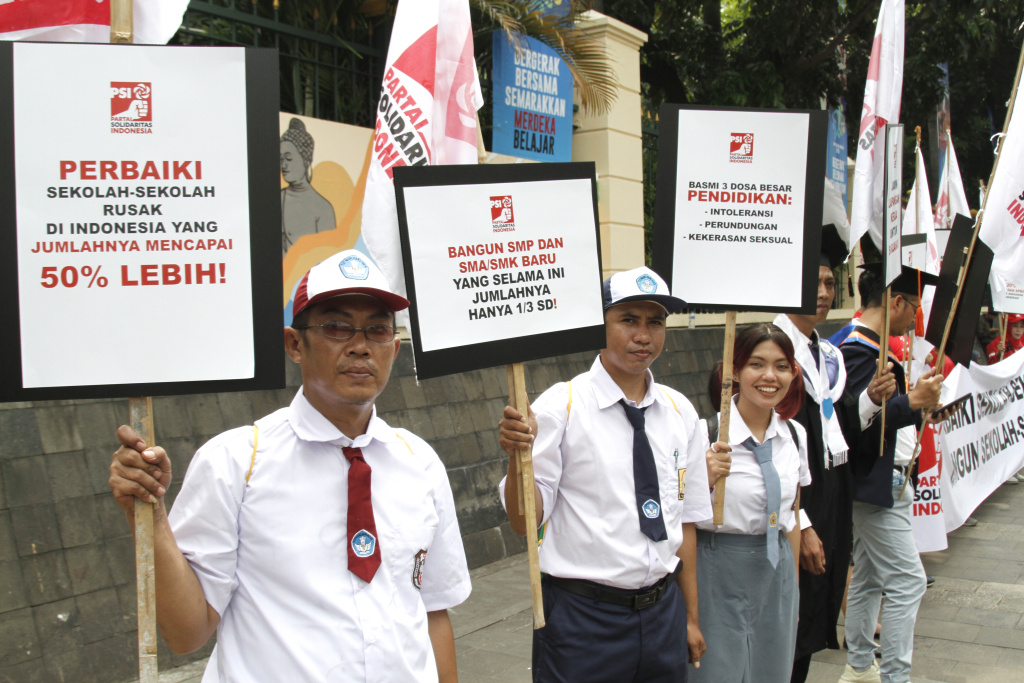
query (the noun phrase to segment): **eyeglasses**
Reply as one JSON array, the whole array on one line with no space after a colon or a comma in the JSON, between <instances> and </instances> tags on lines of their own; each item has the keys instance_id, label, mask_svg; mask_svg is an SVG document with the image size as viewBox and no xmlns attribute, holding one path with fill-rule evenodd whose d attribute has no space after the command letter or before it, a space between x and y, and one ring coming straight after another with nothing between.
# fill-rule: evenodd
<instances>
[{"instance_id":1,"label":"eyeglasses","mask_svg":"<svg viewBox=\"0 0 1024 683\"><path fill-rule=\"evenodd\" d=\"M915 315L916 315L917 310L921 307L921 302L916 302L918 303L913 302L906 298L904 298L904 301L909 305L913 307Z\"/></svg>"},{"instance_id":2,"label":"eyeglasses","mask_svg":"<svg viewBox=\"0 0 1024 683\"><path fill-rule=\"evenodd\" d=\"M329 321L322 324L305 326L296 329L302 329L321 328L327 337L337 340L347 340L353 338L356 332L362 330L366 338L370 341L384 343L392 341L395 336L395 329L392 325L375 324L364 327L356 327L347 322L337 321Z\"/></svg>"}]
</instances>

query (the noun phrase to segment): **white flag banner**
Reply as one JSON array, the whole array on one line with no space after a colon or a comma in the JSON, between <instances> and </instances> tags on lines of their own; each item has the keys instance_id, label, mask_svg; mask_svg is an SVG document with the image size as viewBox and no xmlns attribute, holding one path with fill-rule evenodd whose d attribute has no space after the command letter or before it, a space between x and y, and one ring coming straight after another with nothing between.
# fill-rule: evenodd
<instances>
[{"instance_id":1,"label":"white flag banner","mask_svg":"<svg viewBox=\"0 0 1024 683\"><path fill-rule=\"evenodd\" d=\"M75 42L110 43L110 0L16 0L0 0L0 39L51 42ZM180 27L189 0L133 0L133 42L137 44L166 44Z\"/></svg>"},{"instance_id":2,"label":"white flag banner","mask_svg":"<svg viewBox=\"0 0 1024 683\"><path fill-rule=\"evenodd\" d=\"M483 103L474 56L468 0L402 0L397 9L378 106L371 160L362 211L362 236L373 259L385 274L393 290L405 295L406 291L393 178L395 166L439 164L472 164L478 162L476 112Z\"/></svg>"},{"instance_id":3,"label":"white flag banner","mask_svg":"<svg viewBox=\"0 0 1024 683\"><path fill-rule=\"evenodd\" d=\"M971 213L968 204L951 136L947 138L945 163L940 181L935 213L935 228L947 230L951 227L953 218L958 214L970 217Z\"/></svg>"},{"instance_id":4,"label":"white flag banner","mask_svg":"<svg viewBox=\"0 0 1024 683\"><path fill-rule=\"evenodd\" d=\"M934 218L930 202L930 189L928 185L923 155L919 147L916 151L916 171L915 180L905 212L902 230L904 235L919 234L926 234L926 258L924 263L905 264L935 275L939 275L940 257L935 232Z\"/></svg>"},{"instance_id":5,"label":"white flag banner","mask_svg":"<svg viewBox=\"0 0 1024 683\"><path fill-rule=\"evenodd\" d=\"M988 190L984 213L981 217L980 237L991 249L994 255L991 270L1011 282L1024 283L1024 112L1015 107L1000 149L996 171Z\"/></svg>"},{"instance_id":6,"label":"white flag banner","mask_svg":"<svg viewBox=\"0 0 1024 683\"><path fill-rule=\"evenodd\" d=\"M969 371L958 364L942 384L942 402L946 404L962 399L964 405L949 419L936 425L935 447L940 465L941 506L947 531L957 529L966 519L991 493L1024 465L1024 352L1014 354L993 365L971 364Z\"/></svg>"},{"instance_id":7,"label":"white flag banner","mask_svg":"<svg viewBox=\"0 0 1024 683\"><path fill-rule=\"evenodd\" d=\"M873 43L865 87L854 180L851 217L851 244L868 232L876 246L882 248L884 209L884 148L886 123L897 123L899 118L904 62L904 0L882 0Z\"/></svg>"}]
</instances>

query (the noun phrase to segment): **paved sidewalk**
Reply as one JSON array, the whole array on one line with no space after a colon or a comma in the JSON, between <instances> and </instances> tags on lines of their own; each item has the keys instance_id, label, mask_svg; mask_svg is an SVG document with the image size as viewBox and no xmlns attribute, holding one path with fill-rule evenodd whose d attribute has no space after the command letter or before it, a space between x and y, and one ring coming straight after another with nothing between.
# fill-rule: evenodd
<instances>
[{"instance_id":1,"label":"paved sidewalk","mask_svg":"<svg viewBox=\"0 0 1024 683\"><path fill-rule=\"evenodd\" d=\"M925 555L926 570L937 578L935 585L927 591L916 625L912 682L921 683L1017 683L1024 680L1024 484L1002 486L975 513L979 526L960 529L949 535L949 550ZM473 596L463 605L451 611L461 683L530 682L530 665L532 614L525 555L473 570ZM814 656L808 681L812 683L836 683L845 665L845 651L825 651ZM205 662L161 673L160 683L200 683Z\"/></svg>"}]
</instances>

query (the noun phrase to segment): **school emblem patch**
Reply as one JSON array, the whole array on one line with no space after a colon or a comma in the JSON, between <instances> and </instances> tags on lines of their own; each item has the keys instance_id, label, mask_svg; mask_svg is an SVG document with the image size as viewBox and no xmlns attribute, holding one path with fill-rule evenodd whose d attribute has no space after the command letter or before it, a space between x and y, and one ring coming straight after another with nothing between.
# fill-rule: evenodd
<instances>
[{"instance_id":1,"label":"school emblem patch","mask_svg":"<svg viewBox=\"0 0 1024 683\"><path fill-rule=\"evenodd\" d=\"M770 528L776 528L778 519L777 513L773 512L769 515L768 522Z\"/></svg>"},{"instance_id":2,"label":"school emblem patch","mask_svg":"<svg viewBox=\"0 0 1024 683\"><path fill-rule=\"evenodd\" d=\"M645 516L652 519L659 517L660 513L660 505L652 499L649 499L642 504L642 509Z\"/></svg>"},{"instance_id":3,"label":"school emblem patch","mask_svg":"<svg viewBox=\"0 0 1024 683\"><path fill-rule=\"evenodd\" d=\"M366 280L369 274L369 269L367 265L360 257L352 255L345 258L339 263L339 268L344 276L349 279L358 280Z\"/></svg>"},{"instance_id":4,"label":"school emblem patch","mask_svg":"<svg viewBox=\"0 0 1024 683\"><path fill-rule=\"evenodd\" d=\"M636 281L639 289L646 294L653 294L657 289L657 282L650 276L645 274L638 277Z\"/></svg>"},{"instance_id":5,"label":"school emblem patch","mask_svg":"<svg viewBox=\"0 0 1024 683\"><path fill-rule=\"evenodd\" d=\"M422 549L415 554L412 576L412 585L418 590L420 590L422 585L422 571L426 561L427 553L427 549Z\"/></svg>"},{"instance_id":6,"label":"school emblem patch","mask_svg":"<svg viewBox=\"0 0 1024 683\"><path fill-rule=\"evenodd\" d=\"M351 544L352 549L356 556L362 558L371 556L374 552L376 545L376 538L365 529L357 532L353 537Z\"/></svg>"}]
</instances>

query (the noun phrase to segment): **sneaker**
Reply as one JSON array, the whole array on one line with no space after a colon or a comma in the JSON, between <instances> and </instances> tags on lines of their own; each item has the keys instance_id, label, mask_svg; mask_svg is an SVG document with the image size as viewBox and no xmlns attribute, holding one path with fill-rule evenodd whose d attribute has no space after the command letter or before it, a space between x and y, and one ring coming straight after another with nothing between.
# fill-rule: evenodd
<instances>
[{"instance_id":1,"label":"sneaker","mask_svg":"<svg viewBox=\"0 0 1024 683\"><path fill-rule=\"evenodd\" d=\"M976 527L978 523L977 519L971 516L970 516L964 521L963 526L968 527Z\"/></svg>"},{"instance_id":2,"label":"sneaker","mask_svg":"<svg viewBox=\"0 0 1024 683\"><path fill-rule=\"evenodd\" d=\"M1024 475L1017 473L1018 474L1014 475L1018 482L1024 482Z\"/></svg>"},{"instance_id":3,"label":"sneaker","mask_svg":"<svg viewBox=\"0 0 1024 683\"><path fill-rule=\"evenodd\" d=\"M859 672L847 664L842 675L839 680L839 683L881 683L878 662L872 662L871 666L866 670Z\"/></svg>"},{"instance_id":4,"label":"sneaker","mask_svg":"<svg viewBox=\"0 0 1024 683\"><path fill-rule=\"evenodd\" d=\"M926 575L926 588L931 588L935 583L935 577L931 575Z\"/></svg>"},{"instance_id":5,"label":"sneaker","mask_svg":"<svg viewBox=\"0 0 1024 683\"><path fill-rule=\"evenodd\" d=\"M1020 483L1016 475L1011 475L1005 482L1006 484L1015 485L1019 484Z\"/></svg>"}]
</instances>

